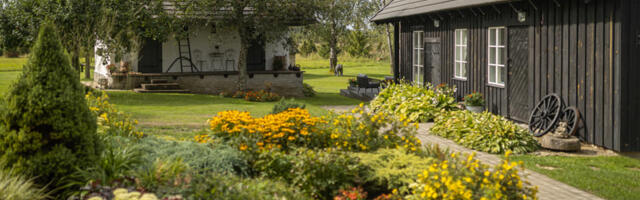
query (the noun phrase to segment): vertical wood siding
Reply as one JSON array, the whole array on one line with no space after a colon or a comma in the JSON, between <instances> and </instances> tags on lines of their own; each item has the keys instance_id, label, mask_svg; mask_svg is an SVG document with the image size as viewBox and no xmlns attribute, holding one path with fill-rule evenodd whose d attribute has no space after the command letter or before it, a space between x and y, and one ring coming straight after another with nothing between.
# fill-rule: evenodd
<instances>
[{"instance_id":1,"label":"vertical wood siding","mask_svg":"<svg viewBox=\"0 0 640 200\"><path fill-rule=\"evenodd\" d=\"M442 42L442 58L441 80L457 87L456 98L460 99L465 95L475 91L483 93L486 99L488 111L509 117L509 106L507 89L487 85L488 45L488 27L499 26L528 26L529 40L528 80L529 84L529 107L533 108L536 103L547 94L556 93L562 97L568 106L575 106L581 111L583 123L578 133L581 139L597 145L620 151L640 150L640 123L638 123L640 108L640 89L626 80L638 79L629 74L640 74L640 67L630 66L624 69L621 67L640 63L640 48L636 44L636 34L640 32L639 12L640 6L638 2L621 0L614 1L602 0L592 0L587 3L583 0L559 0L560 7L552 0L534 0L537 10L526 1L512 2L513 7L527 12L527 21L523 23L517 22L517 14L509 4L468 8L400 19L399 55L398 66L400 73L396 77L411 80L412 66L412 31L418 29L423 30L426 37L439 37ZM467 80L454 80L454 45L455 31L459 28L468 28L468 53ZM441 26L437 28L433 26L432 18L441 20ZM626 104L631 111L624 112ZM623 28L629 31L622 34ZM626 52L626 58L620 55ZM633 90L623 95L628 90Z\"/></svg>"}]
</instances>

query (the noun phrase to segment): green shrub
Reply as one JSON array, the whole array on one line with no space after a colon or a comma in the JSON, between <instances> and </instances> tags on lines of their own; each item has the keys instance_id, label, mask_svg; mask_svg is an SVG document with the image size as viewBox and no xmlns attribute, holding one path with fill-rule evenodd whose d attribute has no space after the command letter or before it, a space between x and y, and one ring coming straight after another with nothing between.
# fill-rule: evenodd
<instances>
[{"instance_id":1,"label":"green shrub","mask_svg":"<svg viewBox=\"0 0 640 200\"><path fill-rule=\"evenodd\" d=\"M503 153L510 150L516 153L525 153L537 150L538 144L536 140L525 129L520 127L511 121L507 120L502 117L487 112L481 113L474 113L467 111L453 111L438 117L435 121L435 125L431 129L432 134L441 136L453 140L457 143L469 148L490 153Z\"/></svg>"},{"instance_id":2,"label":"green shrub","mask_svg":"<svg viewBox=\"0 0 640 200\"><path fill-rule=\"evenodd\" d=\"M309 56L312 53L316 52L315 42L309 39L308 39L303 41L301 46L299 47L299 51L301 55L305 56Z\"/></svg>"},{"instance_id":3,"label":"green shrub","mask_svg":"<svg viewBox=\"0 0 640 200\"><path fill-rule=\"evenodd\" d=\"M142 139L135 147L144 152L146 163L151 163L158 159L162 159L173 160L180 159L193 170L199 173L211 172L220 173L227 173L241 175L247 175L249 167L242 153L232 147L220 144L202 144L191 142L185 142L169 141L151 137Z\"/></svg>"},{"instance_id":4,"label":"green shrub","mask_svg":"<svg viewBox=\"0 0 640 200\"><path fill-rule=\"evenodd\" d=\"M272 110L271 114L275 114L283 112L291 108L298 108L305 109L306 105L295 102L295 99L292 99L288 100L284 98L282 98L279 102L274 105Z\"/></svg>"},{"instance_id":5,"label":"green shrub","mask_svg":"<svg viewBox=\"0 0 640 200\"><path fill-rule=\"evenodd\" d=\"M182 195L188 199L210 199L233 200L255 199L274 200L284 200L288 199L293 200L301 200L312 199L295 188L284 183L267 179L248 179L235 176L216 174L206 174L194 176L191 187Z\"/></svg>"},{"instance_id":6,"label":"green shrub","mask_svg":"<svg viewBox=\"0 0 640 200\"><path fill-rule=\"evenodd\" d=\"M317 93L313 88L312 86L306 83L303 83L303 93L305 97L315 97Z\"/></svg>"},{"instance_id":7,"label":"green shrub","mask_svg":"<svg viewBox=\"0 0 640 200\"><path fill-rule=\"evenodd\" d=\"M70 65L69 58L65 52L55 30L51 24L46 24L42 27L20 79L13 85L6 97L6 107L0 115L0 128L5 130L0 132L0 152L9 165L18 173L36 177L35 182L41 185L47 185L51 188L57 188L62 186L64 178L75 172L76 167L84 168L94 162L102 150L96 130L96 119L88 108L84 96L83 86L79 81L78 73Z\"/></svg>"},{"instance_id":8,"label":"green shrub","mask_svg":"<svg viewBox=\"0 0 640 200\"><path fill-rule=\"evenodd\" d=\"M409 200L446 199L536 199L537 187L532 186L522 178L520 176L519 172L524 169L523 163L509 162L509 153L507 153L502 163L495 166L490 166L479 163L472 154L465 158L457 158L457 154L451 154L451 159L431 164L428 168L418 175L416 181L410 185L411 194L404 197Z\"/></svg>"},{"instance_id":9,"label":"green shrub","mask_svg":"<svg viewBox=\"0 0 640 200\"><path fill-rule=\"evenodd\" d=\"M386 112L397 116L402 120L408 120L414 122L426 122L431 121L442 112L456 109L456 103L453 94L456 88L451 88L445 85L440 85L436 87L429 86L425 87L407 84L390 84L387 88L383 89L377 97L371 101L370 106L375 112Z\"/></svg>"},{"instance_id":10,"label":"green shrub","mask_svg":"<svg viewBox=\"0 0 640 200\"><path fill-rule=\"evenodd\" d=\"M105 136L119 136L137 138L145 137L143 133L136 130L137 120L133 120L130 115L116 109L113 105L108 102L109 98L107 94L102 92L94 93L89 91L85 96L89 108L96 117L97 115L98 129L98 134Z\"/></svg>"},{"instance_id":11,"label":"green shrub","mask_svg":"<svg viewBox=\"0 0 640 200\"><path fill-rule=\"evenodd\" d=\"M372 153L360 153L356 154L362 164L371 169L372 173L366 177L366 182L372 182L373 185L385 187L380 189L389 192L396 188L400 195L401 194L408 194L409 190L409 185L415 181L415 177L430 166L436 159L428 157L421 157L414 154L409 154L400 149L381 149Z\"/></svg>"},{"instance_id":12,"label":"green shrub","mask_svg":"<svg viewBox=\"0 0 640 200\"><path fill-rule=\"evenodd\" d=\"M27 178L23 175L13 172L13 171L4 169L6 164L3 159L0 163L0 199L5 200L38 200L45 199L49 198L45 190L36 186L33 181Z\"/></svg>"},{"instance_id":13,"label":"green shrub","mask_svg":"<svg viewBox=\"0 0 640 200\"><path fill-rule=\"evenodd\" d=\"M155 191L158 195L162 196L166 194L173 194L181 191L183 187L188 187L191 171L188 165L179 158L177 159L173 159L157 158L156 160L143 166L132 174L136 179L136 184L138 188L141 188L147 191Z\"/></svg>"},{"instance_id":14,"label":"green shrub","mask_svg":"<svg viewBox=\"0 0 640 200\"><path fill-rule=\"evenodd\" d=\"M305 149L299 149L289 154L279 151L271 151L260 154L253 168L266 177L278 180L282 180L305 191L306 193L315 198L328 199L336 195L339 189L363 183L363 176L366 172L366 168L359 163L357 158L349 155L341 151L331 150L323 150L317 151Z\"/></svg>"}]
</instances>

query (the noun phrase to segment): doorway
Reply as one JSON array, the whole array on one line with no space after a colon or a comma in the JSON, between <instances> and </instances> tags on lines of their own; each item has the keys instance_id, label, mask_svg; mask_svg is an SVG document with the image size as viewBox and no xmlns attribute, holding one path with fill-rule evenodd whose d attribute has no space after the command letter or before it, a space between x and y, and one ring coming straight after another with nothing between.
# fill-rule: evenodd
<instances>
[{"instance_id":1,"label":"doorway","mask_svg":"<svg viewBox=\"0 0 640 200\"><path fill-rule=\"evenodd\" d=\"M425 76L425 81L430 83L435 86L441 83L441 43L440 38L424 38L425 57L424 55L425 61L425 67L426 71Z\"/></svg>"},{"instance_id":2,"label":"doorway","mask_svg":"<svg viewBox=\"0 0 640 200\"><path fill-rule=\"evenodd\" d=\"M144 44L139 54L141 58L138 62L138 71L142 73L162 73L162 44L156 40L150 39L146 39Z\"/></svg>"},{"instance_id":3,"label":"doorway","mask_svg":"<svg viewBox=\"0 0 640 200\"><path fill-rule=\"evenodd\" d=\"M530 110L530 106L528 105L529 95L529 85L530 83L528 73L529 38L528 27L524 26L508 27L508 45L507 49L508 57L508 79L507 77L508 82L507 86L508 90L509 116L512 119L523 122L527 121Z\"/></svg>"}]
</instances>

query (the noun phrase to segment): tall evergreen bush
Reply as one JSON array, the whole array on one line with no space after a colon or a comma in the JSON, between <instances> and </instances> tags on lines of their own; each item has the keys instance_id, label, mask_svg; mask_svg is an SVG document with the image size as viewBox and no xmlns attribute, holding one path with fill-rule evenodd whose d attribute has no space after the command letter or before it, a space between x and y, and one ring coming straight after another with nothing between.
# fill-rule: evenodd
<instances>
[{"instance_id":1,"label":"tall evergreen bush","mask_svg":"<svg viewBox=\"0 0 640 200\"><path fill-rule=\"evenodd\" d=\"M54 27L50 24L43 24L28 61L19 80L13 84L5 99L5 108L0 109L0 153L12 169L19 173L35 177L36 183L43 185L47 185L52 189L60 187L65 177L74 172L77 167L89 166L99 153L101 149L96 131L96 118L90 111L85 101L83 88L79 80L78 73L71 67L69 58L64 50Z\"/></svg>"}]
</instances>

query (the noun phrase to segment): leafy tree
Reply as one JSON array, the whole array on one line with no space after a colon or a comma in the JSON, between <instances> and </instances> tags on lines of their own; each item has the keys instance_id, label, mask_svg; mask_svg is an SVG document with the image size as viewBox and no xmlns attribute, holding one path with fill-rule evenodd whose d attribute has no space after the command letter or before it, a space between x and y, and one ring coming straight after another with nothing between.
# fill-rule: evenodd
<instances>
[{"instance_id":1,"label":"leafy tree","mask_svg":"<svg viewBox=\"0 0 640 200\"><path fill-rule=\"evenodd\" d=\"M317 0L318 9L315 13L315 19L318 22L307 27L309 31L324 43L326 43L329 50L330 67L330 71L334 71L338 61L338 47L340 38L347 32L347 28L353 21L354 10L359 0Z\"/></svg>"},{"instance_id":2,"label":"leafy tree","mask_svg":"<svg viewBox=\"0 0 640 200\"><path fill-rule=\"evenodd\" d=\"M240 48L238 56L239 75L238 86L239 91L246 89L248 75L246 65L246 58L249 46L252 41L262 41L266 42L279 41L286 38L290 26L299 24L310 19L309 13L312 13L316 0L299 1L297 0L219 0L215 1L205 0L194 0L195 3L183 3L177 5L184 5L178 14L183 13L181 16L192 18L186 24L202 24L202 19L203 13L211 13L213 10L213 14L206 17L205 25L215 24L217 28L239 34L240 44Z\"/></svg>"},{"instance_id":3,"label":"leafy tree","mask_svg":"<svg viewBox=\"0 0 640 200\"><path fill-rule=\"evenodd\" d=\"M36 182L41 185L47 185L51 188L57 188L61 186L65 177L71 174L78 167L88 166L97 156L101 150L96 131L96 117L92 115L85 102L83 87L79 81L78 74L71 68L69 59L52 24L47 24L42 27L20 79L12 86L6 97L5 108L0 109L0 150L2 157L13 169L20 173L36 177Z\"/></svg>"},{"instance_id":4,"label":"leafy tree","mask_svg":"<svg viewBox=\"0 0 640 200\"><path fill-rule=\"evenodd\" d=\"M313 41L308 39L302 42L302 44L299 49L300 49L299 51L302 55L307 56L311 54L312 53L316 52L317 50Z\"/></svg>"},{"instance_id":5,"label":"leafy tree","mask_svg":"<svg viewBox=\"0 0 640 200\"><path fill-rule=\"evenodd\" d=\"M346 51L350 56L355 57L368 57L371 50L371 46L369 41L369 37L370 37L365 31L359 30L354 30L349 32L346 42L347 42L346 49Z\"/></svg>"}]
</instances>

